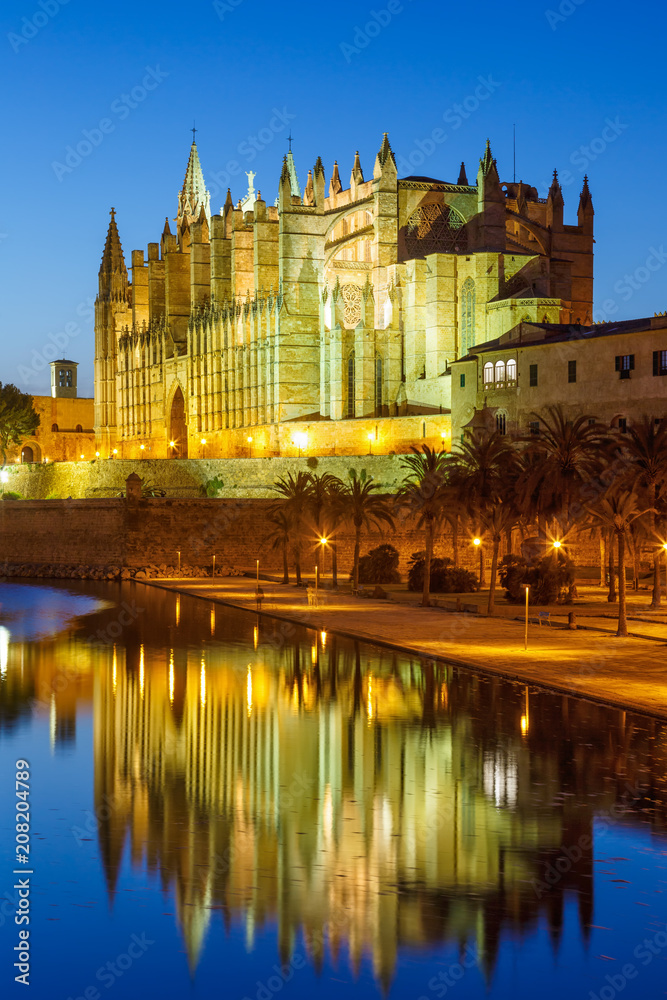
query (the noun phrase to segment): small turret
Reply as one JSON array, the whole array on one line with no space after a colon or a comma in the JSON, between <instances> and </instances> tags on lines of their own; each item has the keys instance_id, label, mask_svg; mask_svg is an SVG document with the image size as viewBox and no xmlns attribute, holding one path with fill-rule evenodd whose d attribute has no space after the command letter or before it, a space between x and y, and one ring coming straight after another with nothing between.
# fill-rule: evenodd
<instances>
[{"instance_id":1,"label":"small turret","mask_svg":"<svg viewBox=\"0 0 667 1000\"><path fill-rule=\"evenodd\" d=\"M557 170L554 170L553 178L551 186L549 190L547 201L547 226L554 230L562 230L563 226L563 215L564 201L560 184L558 178Z\"/></svg>"},{"instance_id":2,"label":"small turret","mask_svg":"<svg viewBox=\"0 0 667 1000\"><path fill-rule=\"evenodd\" d=\"M110 212L110 220L99 273L99 299L109 299L126 300L128 287L128 275L115 218L115 210L113 207Z\"/></svg>"},{"instance_id":3,"label":"small turret","mask_svg":"<svg viewBox=\"0 0 667 1000\"><path fill-rule=\"evenodd\" d=\"M457 183L459 185L463 185L468 186L468 182L466 170L463 160L461 163L459 175Z\"/></svg>"},{"instance_id":4,"label":"small turret","mask_svg":"<svg viewBox=\"0 0 667 1000\"><path fill-rule=\"evenodd\" d=\"M343 190L342 184L340 177L338 165L337 161L335 161L329 188L329 196L333 197L338 194Z\"/></svg>"},{"instance_id":5,"label":"small turret","mask_svg":"<svg viewBox=\"0 0 667 1000\"><path fill-rule=\"evenodd\" d=\"M585 175L578 208L578 224L587 232L592 233L593 229L594 210L587 175Z\"/></svg>"}]
</instances>

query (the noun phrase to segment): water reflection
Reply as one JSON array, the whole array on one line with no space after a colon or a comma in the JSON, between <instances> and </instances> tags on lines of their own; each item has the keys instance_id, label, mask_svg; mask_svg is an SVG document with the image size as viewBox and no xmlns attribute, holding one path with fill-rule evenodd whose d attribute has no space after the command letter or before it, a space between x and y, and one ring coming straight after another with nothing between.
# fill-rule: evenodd
<instances>
[{"instance_id":1,"label":"water reflection","mask_svg":"<svg viewBox=\"0 0 667 1000\"><path fill-rule=\"evenodd\" d=\"M588 940L594 915L594 819L613 825L644 824L663 832L667 815L665 726L654 721L327 635L228 611L162 592L139 592L143 609L115 641L89 646L89 635L106 634L117 609L105 609L81 628L39 645L10 643L4 662L1 727L17 726L25 711L49 712L52 748L71 748L76 740L76 709L93 701L94 811L108 894L112 904L126 850L134 867L158 874L164 891L171 890L192 973L199 966L212 920L219 912L227 928L242 922L248 950L262 928L276 926L280 959L287 963L302 935L315 968L343 954L355 972L370 954L377 981L388 990L403 949L427 950L445 944L474 948L484 976L491 979L503 935L522 937L543 922L557 948L568 901L576 901L581 939Z\"/></svg>"}]
</instances>

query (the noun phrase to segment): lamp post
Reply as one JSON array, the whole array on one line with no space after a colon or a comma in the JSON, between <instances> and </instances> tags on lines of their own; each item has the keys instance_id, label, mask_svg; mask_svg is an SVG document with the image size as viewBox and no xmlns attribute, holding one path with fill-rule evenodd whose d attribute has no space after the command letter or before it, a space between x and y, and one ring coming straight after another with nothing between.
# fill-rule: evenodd
<instances>
[{"instance_id":1,"label":"lamp post","mask_svg":"<svg viewBox=\"0 0 667 1000\"><path fill-rule=\"evenodd\" d=\"M180 577L181 567L181 552L180 549L177 553L178 561L178 574Z\"/></svg>"},{"instance_id":2,"label":"lamp post","mask_svg":"<svg viewBox=\"0 0 667 1000\"><path fill-rule=\"evenodd\" d=\"M322 547L322 575L324 579L325 573L325 555L326 547L328 544L328 539L325 537L320 537L319 543Z\"/></svg>"},{"instance_id":3,"label":"lamp post","mask_svg":"<svg viewBox=\"0 0 667 1000\"><path fill-rule=\"evenodd\" d=\"M484 557L482 543L482 539L476 536L473 540L473 545L477 547L479 551L479 583L481 588L485 582L484 575Z\"/></svg>"},{"instance_id":4,"label":"lamp post","mask_svg":"<svg viewBox=\"0 0 667 1000\"><path fill-rule=\"evenodd\" d=\"M169 447L171 451L171 459L175 458L176 441L172 440L169 443Z\"/></svg>"},{"instance_id":5,"label":"lamp post","mask_svg":"<svg viewBox=\"0 0 667 1000\"><path fill-rule=\"evenodd\" d=\"M524 649L527 650L528 648L528 629L529 607L529 595L530 585L524 584L526 596L525 605L525 624L524 645Z\"/></svg>"}]
</instances>

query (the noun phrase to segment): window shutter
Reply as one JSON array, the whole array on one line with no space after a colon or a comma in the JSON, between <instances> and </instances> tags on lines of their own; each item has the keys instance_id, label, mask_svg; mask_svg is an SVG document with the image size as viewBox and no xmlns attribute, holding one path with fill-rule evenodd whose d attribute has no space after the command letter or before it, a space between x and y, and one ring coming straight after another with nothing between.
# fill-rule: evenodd
<instances>
[{"instance_id":1,"label":"window shutter","mask_svg":"<svg viewBox=\"0 0 667 1000\"><path fill-rule=\"evenodd\" d=\"M616 356L615 361L615 370L620 372L621 368L621 356Z\"/></svg>"},{"instance_id":2,"label":"window shutter","mask_svg":"<svg viewBox=\"0 0 667 1000\"><path fill-rule=\"evenodd\" d=\"M653 355L653 376L658 376L660 373L660 352L654 350Z\"/></svg>"},{"instance_id":3,"label":"window shutter","mask_svg":"<svg viewBox=\"0 0 667 1000\"><path fill-rule=\"evenodd\" d=\"M634 370L635 368L635 355L633 354L629 356L629 360L630 364L629 363L630 370Z\"/></svg>"}]
</instances>

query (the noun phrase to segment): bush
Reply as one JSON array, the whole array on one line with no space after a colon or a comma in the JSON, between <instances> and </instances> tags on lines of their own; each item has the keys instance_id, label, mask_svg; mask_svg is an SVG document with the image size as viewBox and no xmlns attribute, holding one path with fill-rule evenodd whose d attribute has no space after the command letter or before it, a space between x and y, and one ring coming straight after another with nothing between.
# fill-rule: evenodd
<instances>
[{"instance_id":1,"label":"bush","mask_svg":"<svg viewBox=\"0 0 667 1000\"><path fill-rule=\"evenodd\" d=\"M458 593L473 592L478 589L478 583L475 574L467 570L454 567L451 559L434 557L431 562L430 590L434 593ZM416 552L411 557L411 564L408 576L408 590L416 592L423 591L424 580L425 552Z\"/></svg>"},{"instance_id":2,"label":"bush","mask_svg":"<svg viewBox=\"0 0 667 1000\"><path fill-rule=\"evenodd\" d=\"M224 484L222 480L218 477L208 480L202 487L202 491L204 496L213 498L217 497L218 492L223 488Z\"/></svg>"},{"instance_id":3,"label":"bush","mask_svg":"<svg viewBox=\"0 0 667 1000\"><path fill-rule=\"evenodd\" d=\"M398 571L399 553L391 544L384 544L373 549L359 560L359 584L400 583L400 577ZM349 576L352 580L353 571Z\"/></svg>"},{"instance_id":4,"label":"bush","mask_svg":"<svg viewBox=\"0 0 667 1000\"><path fill-rule=\"evenodd\" d=\"M503 557L500 568L500 584L505 588L507 600L511 603L525 603L525 583L530 586L530 602L539 606L558 602L571 603L571 590L574 584L575 574L574 563L560 551L555 556L550 554L542 558L537 565L530 566L523 558L513 555Z\"/></svg>"},{"instance_id":5,"label":"bush","mask_svg":"<svg viewBox=\"0 0 667 1000\"><path fill-rule=\"evenodd\" d=\"M24 499L23 495L17 492L9 491L5 491L2 495L2 500L20 500Z\"/></svg>"},{"instance_id":6,"label":"bush","mask_svg":"<svg viewBox=\"0 0 667 1000\"><path fill-rule=\"evenodd\" d=\"M312 456L308 458L306 463L308 467L312 469L316 469L319 463L317 458Z\"/></svg>"}]
</instances>

